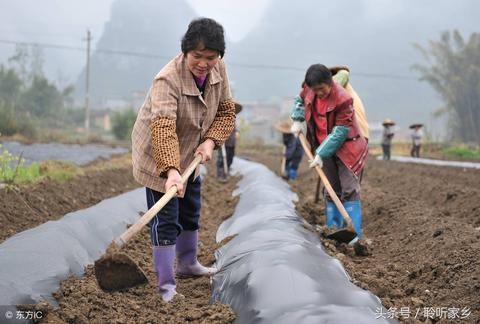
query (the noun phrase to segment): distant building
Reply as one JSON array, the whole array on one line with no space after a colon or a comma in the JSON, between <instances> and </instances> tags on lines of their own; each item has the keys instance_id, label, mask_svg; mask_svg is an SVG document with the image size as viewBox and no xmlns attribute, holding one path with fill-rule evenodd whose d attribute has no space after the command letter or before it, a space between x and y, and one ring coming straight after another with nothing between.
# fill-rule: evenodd
<instances>
[{"instance_id":1,"label":"distant building","mask_svg":"<svg viewBox=\"0 0 480 324\"><path fill-rule=\"evenodd\" d=\"M102 129L102 130L107 132L111 131L112 127L111 122L111 117L112 111L108 109L102 109L104 110L95 109L97 110L92 110L90 116L92 125L96 128Z\"/></svg>"},{"instance_id":2,"label":"distant building","mask_svg":"<svg viewBox=\"0 0 480 324\"><path fill-rule=\"evenodd\" d=\"M129 106L130 106L130 101L126 99L122 98L107 98L102 101L101 106L102 109L108 109L114 111L119 111L124 109Z\"/></svg>"}]
</instances>

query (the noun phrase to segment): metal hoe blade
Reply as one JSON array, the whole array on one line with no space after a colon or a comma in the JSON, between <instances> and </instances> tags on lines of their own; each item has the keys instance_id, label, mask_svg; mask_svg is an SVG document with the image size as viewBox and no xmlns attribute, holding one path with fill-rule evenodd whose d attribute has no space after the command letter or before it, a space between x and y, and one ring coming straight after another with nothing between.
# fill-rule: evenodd
<instances>
[{"instance_id":1,"label":"metal hoe blade","mask_svg":"<svg viewBox=\"0 0 480 324\"><path fill-rule=\"evenodd\" d=\"M347 228L345 228L334 232L328 235L327 236L328 239L333 239L339 242L344 243L348 243L352 241L355 238L356 234L353 230L353 232Z\"/></svg>"},{"instance_id":2,"label":"metal hoe blade","mask_svg":"<svg viewBox=\"0 0 480 324\"><path fill-rule=\"evenodd\" d=\"M145 274L137 264L126 254L117 252L117 253L108 254L95 262L94 268L97 281L101 289L108 292L122 290L147 283L148 280Z\"/></svg>"}]
</instances>

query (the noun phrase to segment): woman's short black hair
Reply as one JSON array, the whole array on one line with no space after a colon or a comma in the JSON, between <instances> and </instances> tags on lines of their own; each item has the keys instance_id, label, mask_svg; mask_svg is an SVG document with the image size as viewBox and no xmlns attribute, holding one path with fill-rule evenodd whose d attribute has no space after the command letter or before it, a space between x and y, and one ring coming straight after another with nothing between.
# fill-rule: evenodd
<instances>
[{"instance_id":1,"label":"woman's short black hair","mask_svg":"<svg viewBox=\"0 0 480 324\"><path fill-rule=\"evenodd\" d=\"M309 87L312 87L323 83L331 85L333 81L331 72L325 65L321 64L315 64L310 66L307 70L304 83Z\"/></svg>"},{"instance_id":2,"label":"woman's short black hair","mask_svg":"<svg viewBox=\"0 0 480 324\"><path fill-rule=\"evenodd\" d=\"M190 23L186 32L182 39L181 46L182 52L185 54L190 51L194 50L201 46L207 49L219 52L220 56L223 57L225 52L225 44L224 31L222 26L214 20L209 18L199 18L194 20Z\"/></svg>"}]
</instances>

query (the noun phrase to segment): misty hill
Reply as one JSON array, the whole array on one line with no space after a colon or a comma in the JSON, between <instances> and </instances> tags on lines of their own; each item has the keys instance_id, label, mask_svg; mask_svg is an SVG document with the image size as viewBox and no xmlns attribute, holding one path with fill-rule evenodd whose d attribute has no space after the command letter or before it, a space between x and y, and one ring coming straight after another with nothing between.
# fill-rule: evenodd
<instances>
[{"instance_id":1,"label":"misty hill","mask_svg":"<svg viewBox=\"0 0 480 324\"><path fill-rule=\"evenodd\" d=\"M52 81L56 82L59 87L63 88L75 82L80 72L85 66L85 51L81 49L85 44L86 29L90 28L97 41L110 10L110 0L96 1L75 1L53 0L42 1L30 0L16 0L14 1L2 1L0 7L0 38L7 41L61 45L51 47L40 46L40 53L44 62L43 69L47 77ZM11 43L1 43L0 48L0 61L5 65L9 65L8 58L15 54L15 45ZM77 48L73 49L63 48L63 46Z\"/></svg>"},{"instance_id":2,"label":"misty hill","mask_svg":"<svg viewBox=\"0 0 480 324\"><path fill-rule=\"evenodd\" d=\"M410 69L413 63L425 63L418 52L411 44L416 43L427 46L428 40L438 40L441 32L457 28L467 36L478 26L476 13L480 12L480 2L472 0L454 2L429 0L421 1L384 1L382 6L379 1L349 1L345 0L329 1L305 0L299 1L277 0L272 2L261 24L239 43L233 45L228 51L229 72L236 85L237 97L248 99L295 95L299 88L306 69L312 63L322 63L329 65L348 65L351 69L351 81L364 100L370 121L379 121L387 117L393 118L405 126L412 121L419 120L428 124L431 112L441 105L428 84L417 81L419 75ZM301 67L303 71L275 69L256 69L237 66L233 63L275 65ZM365 74L381 74L386 76L373 77ZM407 78L395 78L403 75Z\"/></svg>"},{"instance_id":3,"label":"misty hill","mask_svg":"<svg viewBox=\"0 0 480 324\"><path fill-rule=\"evenodd\" d=\"M236 97L241 101L260 100L282 97L292 97L297 94L306 69L311 64L320 62L329 65L346 65L351 68L351 82L364 100L369 120L378 122L387 117L397 120L402 128L416 120L431 125L431 113L441 105L429 84L418 81L419 75L410 69L414 63L425 63L419 52L413 46L414 42L426 47L429 40L438 40L442 31L458 29L467 37L478 25L475 13L480 12L480 1L466 0L454 2L446 0L402 1L387 0L382 2L370 0L352 1L343 0L331 1L305 0L293 2L286 0L272 0L263 19L242 41L233 44L227 42L226 58ZM165 57L154 59L94 52L92 60L91 92L95 98L129 98L133 91L147 90L152 78L161 67L180 50L180 40L190 20L197 15L185 1L164 1L140 0L133 3L127 0L117 0L113 3L111 18L95 48L157 54ZM84 92L84 74L79 77L76 87L77 92L81 97ZM288 66L295 69L269 68L261 65ZM244 65L257 65L252 68Z\"/></svg>"},{"instance_id":4,"label":"misty hill","mask_svg":"<svg viewBox=\"0 0 480 324\"><path fill-rule=\"evenodd\" d=\"M104 31L96 45L96 51L92 53L91 64L91 96L95 99L129 98L133 91L143 91L147 90L153 78L162 67L180 51L180 41L191 19L196 16L192 9L182 0L170 1L137 0L133 2L128 0L118 0L113 3L110 21L106 23ZM163 56L161 58L120 55L111 52L101 53L102 49L114 50L122 53L129 52L144 53ZM79 96L83 96L85 87L85 72L81 73L76 84L76 91Z\"/></svg>"}]
</instances>

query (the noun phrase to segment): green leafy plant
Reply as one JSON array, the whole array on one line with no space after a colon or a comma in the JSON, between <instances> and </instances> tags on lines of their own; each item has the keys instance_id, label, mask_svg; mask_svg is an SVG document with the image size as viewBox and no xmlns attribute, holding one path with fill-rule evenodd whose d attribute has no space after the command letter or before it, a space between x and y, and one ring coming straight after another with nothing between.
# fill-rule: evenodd
<instances>
[{"instance_id":1,"label":"green leafy plant","mask_svg":"<svg viewBox=\"0 0 480 324\"><path fill-rule=\"evenodd\" d=\"M0 157L0 184L8 190L14 188L15 184L22 183L28 183L33 181L40 176L39 164L35 163L28 166L25 165L25 161L22 157L22 155L18 156L12 154L7 150L2 148L1 143L0 145L1 152Z\"/></svg>"}]
</instances>

